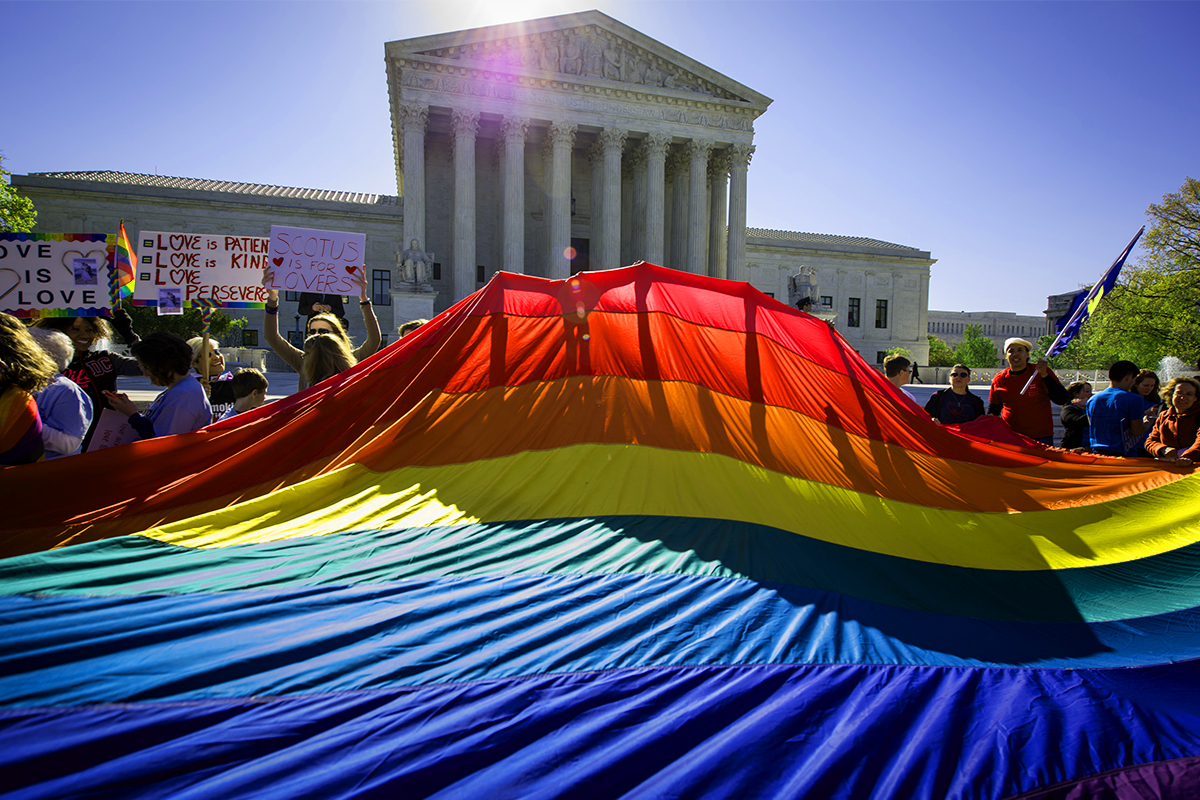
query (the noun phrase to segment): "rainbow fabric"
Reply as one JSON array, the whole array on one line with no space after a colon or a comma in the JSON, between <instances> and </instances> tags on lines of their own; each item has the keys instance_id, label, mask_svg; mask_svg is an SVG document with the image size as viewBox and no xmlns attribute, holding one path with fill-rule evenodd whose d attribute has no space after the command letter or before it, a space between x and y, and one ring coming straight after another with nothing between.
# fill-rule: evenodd
<instances>
[{"instance_id":1,"label":"rainbow fabric","mask_svg":"<svg viewBox=\"0 0 1200 800\"><path fill-rule=\"evenodd\" d=\"M114 266L109 275L110 294L114 307L118 304L120 300L131 298L134 291L136 277L134 267L136 261L123 221L120 224L117 240Z\"/></svg>"},{"instance_id":2,"label":"rainbow fabric","mask_svg":"<svg viewBox=\"0 0 1200 800\"><path fill-rule=\"evenodd\" d=\"M1200 782L1200 478L1145 460L1106 459L996 442L933 425L825 324L739 284L642 265L557 281L507 274L352 370L294 396L196 432L0 472L5 497L55 499L9 505L0 537L0 766L10 797L171 798L424 797L1196 798Z\"/></svg>"}]
</instances>

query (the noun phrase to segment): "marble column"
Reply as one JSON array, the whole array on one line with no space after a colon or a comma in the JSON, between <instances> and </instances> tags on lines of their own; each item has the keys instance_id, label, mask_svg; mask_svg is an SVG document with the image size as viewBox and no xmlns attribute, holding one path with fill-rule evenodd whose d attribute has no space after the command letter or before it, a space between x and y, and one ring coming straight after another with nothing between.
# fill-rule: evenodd
<instances>
[{"instance_id":1,"label":"marble column","mask_svg":"<svg viewBox=\"0 0 1200 800\"><path fill-rule=\"evenodd\" d=\"M605 128L599 134L597 143L601 149L602 163L602 193L601 238L604 242L603 257L594 268L601 269L613 269L620 266L621 218L621 163L626 133L612 128Z\"/></svg>"},{"instance_id":2,"label":"marble column","mask_svg":"<svg viewBox=\"0 0 1200 800\"><path fill-rule=\"evenodd\" d=\"M712 142L701 140L692 140L687 150L689 170L689 182L686 267L688 272L701 275L707 272L707 257L708 191L706 183L709 156L713 146Z\"/></svg>"},{"instance_id":3,"label":"marble column","mask_svg":"<svg viewBox=\"0 0 1200 800\"><path fill-rule=\"evenodd\" d=\"M646 207L645 216L646 234L645 253L638 256L655 265L663 265L665 257L665 168L667 151L671 137L657 133L650 133L643 141L647 165L646 172Z\"/></svg>"},{"instance_id":4,"label":"marble column","mask_svg":"<svg viewBox=\"0 0 1200 800\"><path fill-rule=\"evenodd\" d=\"M689 188L689 155L684 148L678 148L673 151L668 167L672 174L671 241L670 261L664 265L673 269L686 270L688 255L688 240L687 236Z\"/></svg>"},{"instance_id":5,"label":"marble column","mask_svg":"<svg viewBox=\"0 0 1200 800\"><path fill-rule=\"evenodd\" d=\"M552 122L548 128L545 143L545 153L547 158L546 201L547 248L545 274L551 279L562 279L569 276L572 267L565 251L570 247L571 158L577 129L575 125L562 122Z\"/></svg>"},{"instance_id":6,"label":"marble column","mask_svg":"<svg viewBox=\"0 0 1200 800\"><path fill-rule=\"evenodd\" d=\"M642 260L649 260L647 254L647 232L648 226L647 211L648 189L648 170L647 147L643 142L633 149L629 160L632 173L632 206L629 257L629 264Z\"/></svg>"},{"instance_id":7,"label":"marble column","mask_svg":"<svg viewBox=\"0 0 1200 800\"><path fill-rule=\"evenodd\" d=\"M727 276L729 280L748 281L749 276L745 254L747 194L747 173L749 164L755 149L753 145L732 145L729 150L731 160L730 175L727 252Z\"/></svg>"},{"instance_id":8,"label":"marble column","mask_svg":"<svg viewBox=\"0 0 1200 800\"><path fill-rule=\"evenodd\" d=\"M429 110L428 106L420 104L404 104L399 107L402 136L401 166L403 177L403 239L400 250L408 249L413 239L417 239L420 250L429 248L425 236L425 137Z\"/></svg>"},{"instance_id":9,"label":"marble column","mask_svg":"<svg viewBox=\"0 0 1200 800\"><path fill-rule=\"evenodd\" d=\"M454 108L451 119L451 140L453 152L454 178L453 241L453 299L456 303L476 290L476 167L475 148L480 116L478 112Z\"/></svg>"},{"instance_id":10,"label":"marble column","mask_svg":"<svg viewBox=\"0 0 1200 800\"><path fill-rule=\"evenodd\" d=\"M726 250L727 246L726 231L728 180L730 157L727 149L714 154L709 163L709 221L708 240L708 276L722 278L726 278Z\"/></svg>"},{"instance_id":11,"label":"marble column","mask_svg":"<svg viewBox=\"0 0 1200 800\"><path fill-rule=\"evenodd\" d=\"M590 190L589 203L590 213L589 240L589 269L598 269L600 264L604 259L608 243L603 239L601 219L603 214L603 152L597 140L587 151L590 168Z\"/></svg>"},{"instance_id":12,"label":"marble column","mask_svg":"<svg viewBox=\"0 0 1200 800\"><path fill-rule=\"evenodd\" d=\"M500 127L503 156L501 161L502 185L502 258L501 269L515 273L524 273L525 202L524 153L529 122L527 118L505 116Z\"/></svg>"}]
</instances>

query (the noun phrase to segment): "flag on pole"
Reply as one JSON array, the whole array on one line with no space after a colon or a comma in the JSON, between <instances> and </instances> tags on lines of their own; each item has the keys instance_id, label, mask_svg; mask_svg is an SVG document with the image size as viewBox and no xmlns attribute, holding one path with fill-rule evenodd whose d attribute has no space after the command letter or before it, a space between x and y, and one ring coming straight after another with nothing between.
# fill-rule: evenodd
<instances>
[{"instance_id":1,"label":"flag on pole","mask_svg":"<svg viewBox=\"0 0 1200 800\"><path fill-rule=\"evenodd\" d=\"M1081 329L1083 324L1105 296L1112 291L1120 271L1128 256L1144 231L1144 225L1135 235L1120 255L1108 269L1097 283L1088 290L1081 290L1072 301L1071 310L1056 322L1057 337L1046 354L1047 359L1064 351Z\"/></svg>"},{"instance_id":2,"label":"flag on pole","mask_svg":"<svg viewBox=\"0 0 1200 800\"><path fill-rule=\"evenodd\" d=\"M116 250L114 270L110 274L110 292L114 306L120 300L132 297L135 283L134 258L132 248L123 223L121 220Z\"/></svg>"}]
</instances>

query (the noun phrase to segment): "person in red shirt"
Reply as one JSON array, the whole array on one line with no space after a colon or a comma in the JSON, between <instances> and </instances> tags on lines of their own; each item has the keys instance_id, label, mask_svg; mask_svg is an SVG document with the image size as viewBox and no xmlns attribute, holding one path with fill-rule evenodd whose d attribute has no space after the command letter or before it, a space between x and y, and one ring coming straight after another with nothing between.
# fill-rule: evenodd
<instances>
[{"instance_id":1,"label":"person in red shirt","mask_svg":"<svg viewBox=\"0 0 1200 800\"><path fill-rule=\"evenodd\" d=\"M1050 446L1054 444L1053 436L1054 430L1051 403L1062 405L1070 402L1070 395L1043 358L1030 370L1029 357L1032 346L1027 340L1013 337L1005 341L1005 356L1010 366L994 376L991 386L988 413L999 414L1013 431ZM1021 393L1034 371L1037 375L1027 391Z\"/></svg>"}]
</instances>

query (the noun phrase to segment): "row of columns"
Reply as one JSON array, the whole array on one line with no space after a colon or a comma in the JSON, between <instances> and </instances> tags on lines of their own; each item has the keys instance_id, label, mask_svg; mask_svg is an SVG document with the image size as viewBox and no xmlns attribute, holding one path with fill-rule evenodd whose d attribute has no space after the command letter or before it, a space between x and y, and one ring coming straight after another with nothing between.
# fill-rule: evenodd
<instances>
[{"instance_id":1,"label":"row of columns","mask_svg":"<svg viewBox=\"0 0 1200 800\"><path fill-rule=\"evenodd\" d=\"M672 149L671 137L653 132L643 137L629 155L633 175L631 249L634 257L691 272L748 281L745 252L747 171L754 149L751 145L733 145L715 152L712 141L692 140ZM452 272L455 298L465 297L476 289L475 143L481 115L473 110L452 109L450 138L453 157L454 197ZM571 274L571 173L577 126L559 121L549 123L542 146L545 168L546 276L559 279ZM627 133L607 127L600 132L590 153L592 168L592 266L597 269L621 267L622 167ZM498 145L502 206L502 270L524 272L525 144L531 120L514 116L502 118ZM422 201L404 203L404 241L415 239L425 248L425 136L428 120L428 106L409 104L401 106L404 196ZM672 175L671 254L666 254L666 191L668 170Z\"/></svg>"}]
</instances>

